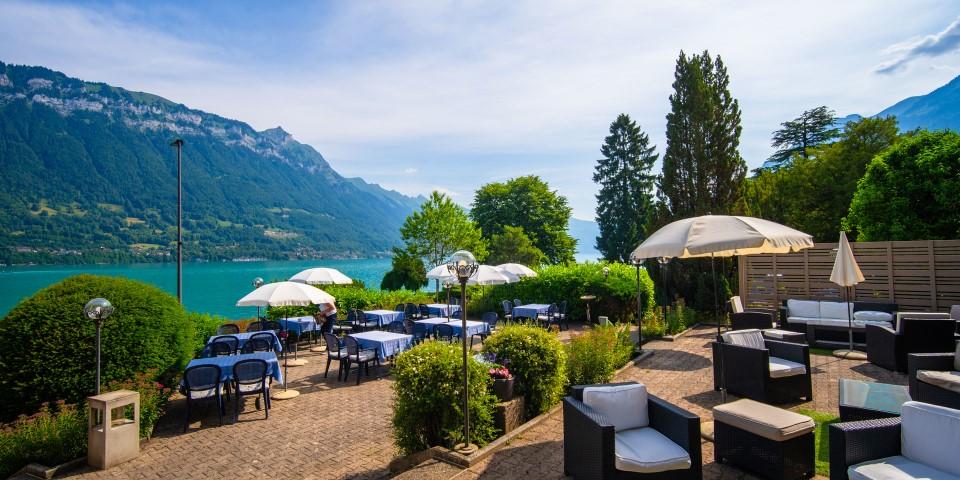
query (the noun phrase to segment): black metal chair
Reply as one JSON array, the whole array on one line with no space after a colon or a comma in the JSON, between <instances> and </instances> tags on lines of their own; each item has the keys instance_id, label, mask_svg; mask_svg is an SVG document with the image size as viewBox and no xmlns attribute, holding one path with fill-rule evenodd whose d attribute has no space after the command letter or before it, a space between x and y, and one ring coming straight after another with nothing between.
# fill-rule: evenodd
<instances>
[{"instance_id":1,"label":"black metal chair","mask_svg":"<svg viewBox=\"0 0 960 480\"><path fill-rule=\"evenodd\" d=\"M344 361L346 358L346 352L343 348L339 338L331 333L324 333L323 335L327 348L327 362L324 375L324 378L327 378L331 362L334 360L338 360L338 380L340 380L344 369Z\"/></svg>"},{"instance_id":2,"label":"black metal chair","mask_svg":"<svg viewBox=\"0 0 960 480\"><path fill-rule=\"evenodd\" d=\"M647 410L650 427L687 452L690 459L690 468L669 470L652 473L641 473L618 470L616 466L616 436L615 427L607 418L583 403L583 392L586 387L607 385L582 385L570 387L570 395L563 398L563 434L564 473L576 479L648 479L657 480L680 479L700 480L702 476L702 459L699 417L654 395L647 394ZM608 386L632 384L636 382L625 382Z\"/></svg>"},{"instance_id":3,"label":"black metal chair","mask_svg":"<svg viewBox=\"0 0 960 480\"><path fill-rule=\"evenodd\" d=\"M365 313L361 310L356 310L357 313L356 318L356 322L354 325L354 331L366 331L375 330L381 327L380 323L377 319L368 318Z\"/></svg>"},{"instance_id":4,"label":"black metal chair","mask_svg":"<svg viewBox=\"0 0 960 480\"><path fill-rule=\"evenodd\" d=\"M510 300L501 300L501 306L504 312L504 320L509 322L513 320L512 309L513 311L513 306Z\"/></svg>"},{"instance_id":5,"label":"black metal chair","mask_svg":"<svg viewBox=\"0 0 960 480\"><path fill-rule=\"evenodd\" d=\"M772 314L768 312L756 312L752 311L748 312L730 313L731 330L756 329L763 330L773 328L773 322L774 318Z\"/></svg>"},{"instance_id":6,"label":"black metal chair","mask_svg":"<svg viewBox=\"0 0 960 480\"><path fill-rule=\"evenodd\" d=\"M260 321L254 321L247 325L246 332L254 332L261 331L262 329L262 325Z\"/></svg>"},{"instance_id":7,"label":"black metal chair","mask_svg":"<svg viewBox=\"0 0 960 480\"><path fill-rule=\"evenodd\" d=\"M231 335L221 335L213 338L211 342L211 349L217 354L214 356L221 356L222 350L217 350L219 345L226 345L229 349L227 355L231 355L236 354L239 348L239 341L238 337Z\"/></svg>"},{"instance_id":8,"label":"black metal chair","mask_svg":"<svg viewBox=\"0 0 960 480\"><path fill-rule=\"evenodd\" d=\"M413 336L413 341L414 345L418 344L424 341L428 338L429 334L425 325L419 324L409 319L404 319L403 322L406 334Z\"/></svg>"},{"instance_id":9,"label":"black metal chair","mask_svg":"<svg viewBox=\"0 0 960 480\"><path fill-rule=\"evenodd\" d=\"M223 426L223 418L224 404L222 396L221 369L218 365L196 365L186 369L184 373L182 391L186 398L186 412L183 432L187 432L193 402L211 399L215 399L219 416L220 425Z\"/></svg>"},{"instance_id":10,"label":"black metal chair","mask_svg":"<svg viewBox=\"0 0 960 480\"><path fill-rule=\"evenodd\" d=\"M558 319L559 311L559 306L555 303L550 304L546 313L544 314L539 314L537 317L537 322L543 327L549 329L551 325L556 324L560 329L559 318Z\"/></svg>"},{"instance_id":11,"label":"black metal chair","mask_svg":"<svg viewBox=\"0 0 960 480\"><path fill-rule=\"evenodd\" d=\"M218 335L238 334L240 333L240 329L238 325L230 323L226 323L228 324L223 324L218 327L217 332Z\"/></svg>"},{"instance_id":12,"label":"black metal chair","mask_svg":"<svg viewBox=\"0 0 960 480\"><path fill-rule=\"evenodd\" d=\"M802 397L807 400L812 400L812 372L809 355L809 347L803 344L791 343L761 338L763 342L763 348L727 343L721 339L712 343L715 389L726 388L727 392L764 403L773 404L790 402ZM775 360L780 359L803 366L803 372L786 371L786 377L778 373L771 367L787 363Z\"/></svg>"},{"instance_id":13,"label":"black metal chair","mask_svg":"<svg viewBox=\"0 0 960 480\"><path fill-rule=\"evenodd\" d=\"M420 304L419 303L418 308L420 319L424 319L432 317L431 316L429 307L425 304Z\"/></svg>"},{"instance_id":14,"label":"black metal chair","mask_svg":"<svg viewBox=\"0 0 960 480\"><path fill-rule=\"evenodd\" d=\"M334 322L331 327L331 331L338 336L342 336L352 331L353 328L348 319L342 319L338 316L334 317ZM349 310L348 315L349 317Z\"/></svg>"},{"instance_id":15,"label":"black metal chair","mask_svg":"<svg viewBox=\"0 0 960 480\"><path fill-rule=\"evenodd\" d=\"M451 325L445 324L439 324L435 325L434 332L434 338L441 341L454 342L452 341L456 338L454 334L454 329Z\"/></svg>"},{"instance_id":16,"label":"black metal chair","mask_svg":"<svg viewBox=\"0 0 960 480\"><path fill-rule=\"evenodd\" d=\"M470 346L473 347L474 341L474 337L480 337L482 344L485 340L485 339L495 331L499 318L496 312L485 312L480 320L488 325L488 331L479 333L472 334L470 338Z\"/></svg>"},{"instance_id":17,"label":"black metal chair","mask_svg":"<svg viewBox=\"0 0 960 480\"><path fill-rule=\"evenodd\" d=\"M397 304L395 307L394 311L400 312L404 312L405 310L405 304Z\"/></svg>"},{"instance_id":18,"label":"black metal chair","mask_svg":"<svg viewBox=\"0 0 960 480\"><path fill-rule=\"evenodd\" d=\"M282 325L277 321L270 320L260 321L261 325L261 330L264 331L271 330L275 332L279 332L283 330Z\"/></svg>"},{"instance_id":19,"label":"black metal chair","mask_svg":"<svg viewBox=\"0 0 960 480\"><path fill-rule=\"evenodd\" d=\"M457 297L450 297L449 302L448 300L448 305L460 305L460 299Z\"/></svg>"},{"instance_id":20,"label":"black metal chair","mask_svg":"<svg viewBox=\"0 0 960 480\"><path fill-rule=\"evenodd\" d=\"M955 348L955 321L951 319L913 318L901 318L896 332L891 328L870 324L866 324L867 356L869 362L887 369L902 372L907 372L907 355L913 353L930 353L953 352Z\"/></svg>"},{"instance_id":21,"label":"black metal chair","mask_svg":"<svg viewBox=\"0 0 960 480\"><path fill-rule=\"evenodd\" d=\"M387 327L388 332L404 334L406 333L406 328L404 324L404 321L400 320L395 320L390 323Z\"/></svg>"},{"instance_id":22,"label":"black metal chair","mask_svg":"<svg viewBox=\"0 0 960 480\"><path fill-rule=\"evenodd\" d=\"M369 376L369 363L373 362L379 365L379 359L375 349L364 349L355 338L348 336L344 338L344 345L347 351L346 362L344 369L344 382L349 378L349 372L352 365L357 364L356 384L359 385L360 382L361 370L365 372L366 376Z\"/></svg>"},{"instance_id":23,"label":"black metal chair","mask_svg":"<svg viewBox=\"0 0 960 480\"><path fill-rule=\"evenodd\" d=\"M260 397L263 396L263 405L265 413L265 418L269 418L270 399L269 390L270 385L267 379L269 366L267 361L259 359L244 359L233 365L233 384L236 397L234 402L235 410L234 422L238 421L240 406L244 395L257 395L255 407L259 410L261 406Z\"/></svg>"},{"instance_id":24,"label":"black metal chair","mask_svg":"<svg viewBox=\"0 0 960 480\"><path fill-rule=\"evenodd\" d=\"M513 301L513 307L516 308L516 307L524 305L521 301L520 299L515 298Z\"/></svg>"},{"instance_id":25,"label":"black metal chair","mask_svg":"<svg viewBox=\"0 0 960 480\"><path fill-rule=\"evenodd\" d=\"M404 318L409 318L415 320L420 318L420 313L419 309L417 305L412 303L406 303L404 310Z\"/></svg>"},{"instance_id":26,"label":"black metal chair","mask_svg":"<svg viewBox=\"0 0 960 480\"><path fill-rule=\"evenodd\" d=\"M569 330L568 315L568 303L565 299L559 303L558 324L561 325L561 329Z\"/></svg>"},{"instance_id":27,"label":"black metal chair","mask_svg":"<svg viewBox=\"0 0 960 480\"><path fill-rule=\"evenodd\" d=\"M251 338L246 341L241 349L241 353L246 354L257 352L272 352L274 349L272 340L267 340L263 338Z\"/></svg>"},{"instance_id":28,"label":"black metal chair","mask_svg":"<svg viewBox=\"0 0 960 480\"><path fill-rule=\"evenodd\" d=\"M908 377L910 398L914 400L960 410L960 393L942 387L928 382L921 381L918 377L918 371L927 371L944 372L957 371L955 361L957 353L914 353L908 354Z\"/></svg>"}]
</instances>

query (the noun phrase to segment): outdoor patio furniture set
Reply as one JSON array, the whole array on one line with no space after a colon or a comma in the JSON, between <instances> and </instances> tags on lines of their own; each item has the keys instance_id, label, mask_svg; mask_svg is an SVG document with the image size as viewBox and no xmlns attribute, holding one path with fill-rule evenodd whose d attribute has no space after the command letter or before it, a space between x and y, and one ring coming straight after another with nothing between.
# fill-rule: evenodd
<instances>
[{"instance_id":1,"label":"outdoor patio furniture set","mask_svg":"<svg viewBox=\"0 0 960 480\"><path fill-rule=\"evenodd\" d=\"M561 330L569 329L567 309L569 304L564 300L559 303L543 304L533 303L529 304L525 304L519 299L515 299L511 302L510 300L502 300L501 305L504 312L504 318L508 321L518 321L525 320L534 322L545 328L555 325Z\"/></svg>"}]
</instances>

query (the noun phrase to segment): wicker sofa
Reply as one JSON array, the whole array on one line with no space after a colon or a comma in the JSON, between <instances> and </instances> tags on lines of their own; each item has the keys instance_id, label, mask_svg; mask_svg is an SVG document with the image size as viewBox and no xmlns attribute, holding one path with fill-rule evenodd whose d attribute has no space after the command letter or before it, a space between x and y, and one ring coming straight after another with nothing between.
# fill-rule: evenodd
<instances>
[{"instance_id":1,"label":"wicker sofa","mask_svg":"<svg viewBox=\"0 0 960 480\"><path fill-rule=\"evenodd\" d=\"M894 329L877 325L866 325L867 355L869 362L887 369L902 372L907 372L907 355L913 353L932 353L953 352L955 347L955 321L948 318L918 318L902 317L898 323L898 329Z\"/></svg>"},{"instance_id":2,"label":"wicker sofa","mask_svg":"<svg viewBox=\"0 0 960 480\"><path fill-rule=\"evenodd\" d=\"M887 302L870 302L854 301L849 316L847 311L849 307L847 302L789 299L783 301L783 307L780 312L779 328L806 333L808 344L813 345L828 343L846 344L848 340L848 330L852 321L855 343L865 344L865 327L870 324L883 326L894 327L895 313L898 309L898 304Z\"/></svg>"}]
</instances>

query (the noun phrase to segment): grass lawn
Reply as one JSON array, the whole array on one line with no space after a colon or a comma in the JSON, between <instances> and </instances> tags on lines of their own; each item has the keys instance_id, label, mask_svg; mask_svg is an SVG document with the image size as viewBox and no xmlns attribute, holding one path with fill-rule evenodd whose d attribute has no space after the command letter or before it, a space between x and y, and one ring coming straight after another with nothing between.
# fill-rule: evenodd
<instances>
[{"instance_id":1,"label":"grass lawn","mask_svg":"<svg viewBox=\"0 0 960 480\"><path fill-rule=\"evenodd\" d=\"M832 356L834 349L830 349L815 347L810 347L808 352L812 355Z\"/></svg>"},{"instance_id":2,"label":"grass lawn","mask_svg":"<svg viewBox=\"0 0 960 480\"><path fill-rule=\"evenodd\" d=\"M806 409L799 409L798 413L811 417L816 422L815 435L815 462L817 474L829 477L829 424L839 422L839 417L835 415L818 411Z\"/></svg>"}]
</instances>

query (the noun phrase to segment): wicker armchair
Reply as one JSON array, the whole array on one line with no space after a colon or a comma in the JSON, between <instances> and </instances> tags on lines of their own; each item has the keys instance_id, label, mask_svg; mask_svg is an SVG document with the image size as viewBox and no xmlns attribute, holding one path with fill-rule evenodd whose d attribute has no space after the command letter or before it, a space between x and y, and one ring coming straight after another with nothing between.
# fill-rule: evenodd
<instances>
[{"instance_id":1,"label":"wicker armchair","mask_svg":"<svg viewBox=\"0 0 960 480\"><path fill-rule=\"evenodd\" d=\"M584 388L600 385L571 386L570 396L563 398L564 460L564 472L576 479L702 479L702 461L699 417L689 412L652 395L647 396L648 427L675 444L688 454L690 463L688 468L644 473L616 469L618 460L615 449L617 431L610 419L583 403ZM631 385L635 382L601 385L603 386Z\"/></svg>"},{"instance_id":2,"label":"wicker armchair","mask_svg":"<svg viewBox=\"0 0 960 480\"><path fill-rule=\"evenodd\" d=\"M852 466L871 459L890 457L900 454L900 447L901 421L899 417L843 423L837 423L829 425L830 463L830 479L835 480L848 480L848 469Z\"/></svg>"},{"instance_id":3,"label":"wicker armchair","mask_svg":"<svg viewBox=\"0 0 960 480\"><path fill-rule=\"evenodd\" d=\"M731 344L722 340L712 343L714 366L714 384L716 391L725 386L727 392L764 403L776 404L790 402L802 397L807 400L812 400L812 383L809 350L808 345L763 339L763 348ZM797 371L789 370L781 373L784 365L793 365ZM802 373L797 365L804 367Z\"/></svg>"},{"instance_id":4,"label":"wicker armchair","mask_svg":"<svg viewBox=\"0 0 960 480\"><path fill-rule=\"evenodd\" d=\"M731 330L754 329L764 330L773 328L773 323L774 315L770 312L749 311L730 314Z\"/></svg>"},{"instance_id":5,"label":"wicker armchair","mask_svg":"<svg viewBox=\"0 0 960 480\"><path fill-rule=\"evenodd\" d=\"M954 345L955 321L951 319L909 318L901 318L896 332L891 328L870 324L866 325L867 356L869 362L887 369L902 372L907 372L907 355L913 353L925 353L954 352Z\"/></svg>"},{"instance_id":6,"label":"wicker armchair","mask_svg":"<svg viewBox=\"0 0 960 480\"><path fill-rule=\"evenodd\" d=\"M957 365L955 363L956 353L915 353L908 355L908 376L910 397L914 400L960 410L960 393L926 382L917 379L917 371L939 371L944 372L955 371Z\"/></svg>"}]
</instances>

